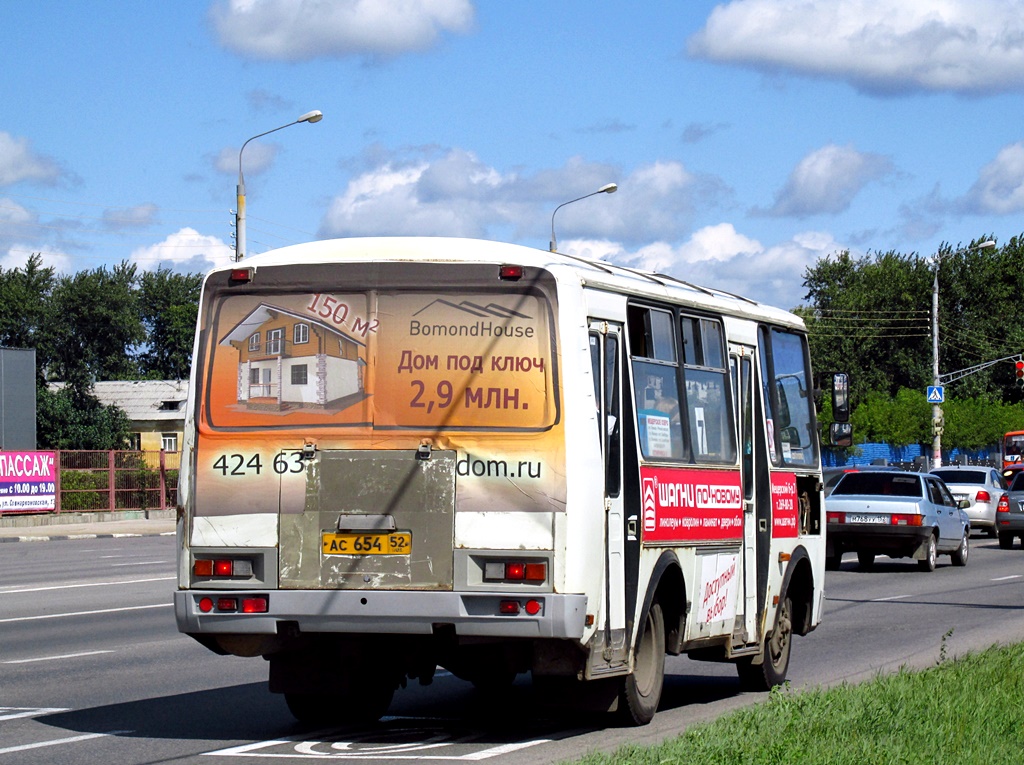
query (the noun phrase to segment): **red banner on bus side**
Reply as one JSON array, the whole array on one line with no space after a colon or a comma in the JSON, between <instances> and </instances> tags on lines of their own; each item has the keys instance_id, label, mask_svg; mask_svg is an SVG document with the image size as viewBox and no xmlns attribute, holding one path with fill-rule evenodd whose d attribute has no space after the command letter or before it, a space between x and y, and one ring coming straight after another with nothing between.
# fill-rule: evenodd
<instances>
[{"instance_id":1,"label":"red banner on bus side","mask_svg":"<svg viewBox=\"0 0 1024 765\"><path fill-rule=\"evenodd\" d=\"M641 470L643 517L643 539L648 542L673 542L737 540L742 538L743 502L739 471L718 471L643 466Z\"/></svg>"},{"instance_id":2,"label":"red banner on bus side","mask_svg":"<svg viewBox=\"0 0 1024 765\"><path fill-rule=\"evenodd\" d=\"M795 473L772 473L771 479L772 511L773 520L772 527L772 536L778 538L794 538L798 536L798 505L796 481Z\"/></svg>"}]
</instances>

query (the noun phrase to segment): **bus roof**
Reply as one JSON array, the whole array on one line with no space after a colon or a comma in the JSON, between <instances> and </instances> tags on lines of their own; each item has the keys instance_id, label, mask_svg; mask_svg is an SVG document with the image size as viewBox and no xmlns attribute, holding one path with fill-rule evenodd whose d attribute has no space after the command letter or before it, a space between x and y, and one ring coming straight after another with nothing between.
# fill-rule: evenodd
<instances>
[{"instance_id":1,"label":"bus roof","mask_svg":"<svg viewBox=\"0 0 1024 765\"><path fill-rule=\"evenodd\" d=\"M321 240L284 247L248 257L243 262L213 269L210 274L248 267L355 262L391 262L432 260L441 263L473 262L478 263L512 264L546 269L559 280L572 276L587 287L625 294L665 300L707 310L804 329L804 320L791 312L718 289L694 284L670 275L635 269L599 260L585 258L513 244L479 239L439 237L365 237Z\"/></svg>"}]
</instances>

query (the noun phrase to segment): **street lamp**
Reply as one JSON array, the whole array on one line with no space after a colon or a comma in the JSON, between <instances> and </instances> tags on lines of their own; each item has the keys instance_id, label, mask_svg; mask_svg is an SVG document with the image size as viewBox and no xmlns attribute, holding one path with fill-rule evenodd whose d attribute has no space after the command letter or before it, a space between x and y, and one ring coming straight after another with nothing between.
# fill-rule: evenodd
<instances>
[{"instance_id":1,"label":"street lamp","mask_svg":"<svg viewBox=\"0 0 1024 765\"><path fill-rule=\"evenodd\" d=\"M940 258L938 252L935 257L932 302L932 316L933 374L933 386L938 389L941 385L941 379L939 369L939 316L938 312L939 300L939 283L938 279ZM933 435L932 454L932 468L942 467L941 442L941 437L943 426L943 419L941 403L933 403L932 410ZM979 249L988 249L996 246L995 241L989 240L973 246L957 250L954 254L961 252L969 252Z\"/></svg>"},{"instance_id":2,"label":"street lamp","mask_svg":"<svg viewBox=\"0 0 1024 765\"><path fill-rule=\"evenodd\" d=\"M549 249L550 252L556 252L556 239L554 225L555 214L558 210L567 205L598 194L605 193L610 194L616 192L618 187L616 183L608 183L596 191L558 205L552 213L551 226L551 237Z\"/></svg>"},{"instance_id":3,"label":"street lamp","mask_svg":"<svg viewBox=\"0 0 1024 765\"><path fill-rule=\"evenodd\" d=\"M253 140L293 125L305 122L313 124L323 119L322 111L314 110L301 115L297 120L249 138L243 144L239 152L239 168L237 188L235 258L236 262L241 260L244 256L246 249L245 206L245 189L242 168L242 154L246 145Z\"/></svg>"}]
</instances>

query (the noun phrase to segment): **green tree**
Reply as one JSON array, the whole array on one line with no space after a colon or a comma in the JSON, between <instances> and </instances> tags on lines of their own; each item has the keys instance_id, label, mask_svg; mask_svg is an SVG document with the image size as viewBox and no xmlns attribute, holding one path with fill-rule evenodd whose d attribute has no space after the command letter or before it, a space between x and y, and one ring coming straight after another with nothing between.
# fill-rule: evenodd
<instances>
[{"instance_id":1,"label":"green tree","mask_svg":"<svg viewBox=\"0 0 1024 765\"><path fill-rule=\"evenodd\" d=\"M93 380L137 379L138 365L134 357L139 344L145 341L145 329L138 310L137 279L136 267L125 262L108 271L105 267L59 277L45 311L45 328L40 345L49 380L64 380L80 395L87 391Z\"/></svg>"},{"instance_id":2,"label":"green tree","mask_svg":"<svg viewBox=\"0 0 1024 765\"><path fill-rule=\"evenodd\" d=\"M143 377L151 379L185 379L189 376L202 275L196 274L177 274L164 267L156 271L143 273L140 279L140 316L147 333L146 345L139 357L140 371Z\"/></svg>"},{"instance_id":3,"label":"green tree","mask_svg":"<svg viewBox=\"0 0 1024 765\"><path fill-rule=\"evenodd\" d=\"M45 323L46 307L55 282L54 269L50 267L43 267L40 254L32 253L23 269L0 270L0 345L18 348L36 348Z\"/></svg>"}]
</instances>

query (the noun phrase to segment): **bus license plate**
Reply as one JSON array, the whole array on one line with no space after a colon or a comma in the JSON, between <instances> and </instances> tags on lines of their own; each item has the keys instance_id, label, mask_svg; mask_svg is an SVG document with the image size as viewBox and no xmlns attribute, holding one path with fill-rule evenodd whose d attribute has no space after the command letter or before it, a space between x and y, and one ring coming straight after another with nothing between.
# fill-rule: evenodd
<instances>
[{"instance_id":1,"label":"bus license plate","mask_svg":"<svg viewBox=\"0 0 1024 765\"><path fill-rule=\"evenodd\" d=\"M340 554L345 555L410 555L412 538L411 532L369 533L330 533L324 532L322 536L322 552L326 555Z\"/></svg>"},{"instance_id":2,"label":"bus license plate","mask_svg":"<svg viewBox=\"0 0 1024 765\"><path fill-rule=\"evenodd\" d=\"M890 523L890 516L877 514L862 514L846 513L846 522L856 524L879 524L886 525Z\"/></svg>"}]
</instances>

